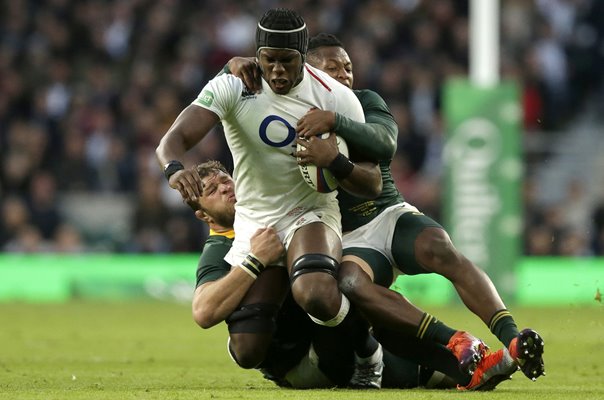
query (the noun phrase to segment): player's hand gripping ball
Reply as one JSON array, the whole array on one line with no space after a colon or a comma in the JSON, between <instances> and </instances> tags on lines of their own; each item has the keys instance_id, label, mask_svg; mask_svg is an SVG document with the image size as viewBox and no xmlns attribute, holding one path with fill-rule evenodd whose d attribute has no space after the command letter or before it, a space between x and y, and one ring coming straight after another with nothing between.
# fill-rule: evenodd
<instances>
[{"instance_id":1,"label":"player's hand gripping ball","mask_svg":"<svg viewBox=\"0 0 604 400\"><path fill-rule=\"evenodd\" d=\"M308 185L315 190L322 193L328 193L336 190L339 185L337 180L330 171L326 168L317 167L312 164L299 164L298 166L303 178ZM343 138L336 136L339 152L348 157L349 153L347 144ZM324 133L316 137L323 139L329 137L329 133ZM297 151L305 150L304 146L300 144L297 144Z\"/></svg>"}]
</instances>

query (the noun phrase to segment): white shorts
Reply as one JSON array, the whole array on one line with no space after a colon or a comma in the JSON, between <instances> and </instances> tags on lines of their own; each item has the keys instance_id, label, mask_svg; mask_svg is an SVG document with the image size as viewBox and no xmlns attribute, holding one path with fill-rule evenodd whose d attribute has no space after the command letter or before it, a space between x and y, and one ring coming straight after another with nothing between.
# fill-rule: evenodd
<instances>
[{"instance_id":1,"label":"white shorts","mask_svg":"<svg viewBox=\"0 0 604 400\"><path fill-rule=\"evenodd\" d=\"M331 206L316 208L309 210L300 209L295 212L291 212L280 221L278 226L273 227L277 230L278 235L287 250L297 229L314 222L320 222L325 224L342 238L341 229L341 218L337 204L335 202L335 207ZM239 265L250 251L250 240L253 234L259 229L265 227L257 222L236 214L234 226L235 234L235 238L232 246L230 250L224 258L230 265ZM281 260L277 265L285 265L285 261Z\"/></svg>"},{"instance_id":2,"label":"white shorts","mask_svg":"<svg viewBox=\"0 0 604 400\"><path fill-rule=\"evenodd\" d=\"M293 388L302 389L309 389L330 388L336 386L319 368L319 359L311 343L308 353L301 359L299 363L286 373L285 379Z\"/></svg>"},{"instance_id":3,"label":"white shorts","mask_svg":"<svg viewBox=\"0 0 604 400\"><path fill-rule=\"evenodd\" d=\"M384 255L389 261L391 265L396 266L392 253L392 244L395 227L400 216L406 213L411 212L421 214L417 208L408 203L404 202L389 207L370 222L358 228L343 235L343 249L355 247L358 248L368 248L373 249Z\"/></svg>"}]
</instances>

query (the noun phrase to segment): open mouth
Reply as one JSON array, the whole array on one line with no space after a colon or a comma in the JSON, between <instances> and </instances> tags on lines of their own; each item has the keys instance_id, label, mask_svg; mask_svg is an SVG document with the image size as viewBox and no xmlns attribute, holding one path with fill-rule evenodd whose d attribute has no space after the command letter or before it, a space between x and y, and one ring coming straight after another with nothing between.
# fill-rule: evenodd
<instances>
[{"instance_id":1,"label":"open mouth","mask_svg":"<svg viewBox=\"0 0 604 400\"><path fill-rule=\"evenodd\" d=\"M272 80L273 86L276 90L280 90L285 88L286 87L287 87L289 81L286 79L274 79Z\"/></svg>"}]
</instances>

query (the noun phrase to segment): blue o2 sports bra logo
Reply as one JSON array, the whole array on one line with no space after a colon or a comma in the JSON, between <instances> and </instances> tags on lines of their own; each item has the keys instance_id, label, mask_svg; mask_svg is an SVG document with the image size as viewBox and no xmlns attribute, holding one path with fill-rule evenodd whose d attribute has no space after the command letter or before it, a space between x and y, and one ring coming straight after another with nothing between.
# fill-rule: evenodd
<instances>
[{"instance_id":1,"label":"blue o2 sports bra logo","mask_svg":"<svg viewBox=\"0 0 604 400\"><path fill-rule=\"evenodd\" d=\"M284 118L274 115L270 115L263 120L260 126L259 130L259 134L262 141L268 145L274 147L284 147L292 143L295 139L296 133L295 128L290 125ZM287 137L283 141L277 142L273 141L268 137L267 133L267 129L269 125L274 122L284 124L288 131Z\"/></svg>"}]
</instances>

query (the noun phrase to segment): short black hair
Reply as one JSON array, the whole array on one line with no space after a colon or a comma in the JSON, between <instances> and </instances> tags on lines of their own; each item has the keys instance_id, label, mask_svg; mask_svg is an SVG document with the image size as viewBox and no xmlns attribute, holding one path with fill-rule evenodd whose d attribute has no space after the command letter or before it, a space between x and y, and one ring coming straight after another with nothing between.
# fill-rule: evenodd
<instances>
[{"instance_id":1,"label":"short black hair","mask_svg":"<svg viewBox=\"0 0 604 400\"><path fill-rule=\"evenodd\" d=\"M309 52L317 49L321 47L339 47L344 48L344 45L342 43L335 35L326 33L320 33L310 38L308 48Z\"/></svg>"},{"instance_id":2,"label":"short black hair","mask_svg":"<svg viewBox=\"0 0 604 400\"><path fill-rule=\"evenodd\" d=\"M308 46L308 30L302 17L296 11L283 8L275 8L267 11L259 20L256 32L256 51L262 47L285 48L299 51L302 55L306 54Z\"/></svg>"}]
</instances>

